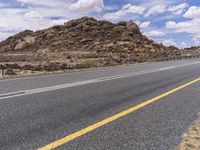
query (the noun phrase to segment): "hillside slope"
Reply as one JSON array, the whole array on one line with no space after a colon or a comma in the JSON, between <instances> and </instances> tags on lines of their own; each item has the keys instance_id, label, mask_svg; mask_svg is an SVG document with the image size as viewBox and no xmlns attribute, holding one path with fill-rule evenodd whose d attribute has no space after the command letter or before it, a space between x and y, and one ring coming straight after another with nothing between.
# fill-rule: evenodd
<instances>
[{"instance_id":1,"label":"hillside slope","mask_svg":"<svg viewBox=\"0 0 200 150\"><path fill-rule=\"evenodd\" d=\"M181 52L183 53L181 54L192 54L190 55L194 54L198 54L199 56L200 52L200 46L194 46L192 47L183 49Z\"/></svg>"}]
</instances>

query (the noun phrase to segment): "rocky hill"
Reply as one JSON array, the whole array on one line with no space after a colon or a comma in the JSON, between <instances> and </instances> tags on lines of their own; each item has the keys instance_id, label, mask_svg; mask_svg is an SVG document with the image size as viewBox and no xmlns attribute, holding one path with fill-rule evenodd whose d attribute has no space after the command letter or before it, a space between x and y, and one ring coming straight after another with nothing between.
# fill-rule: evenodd
<instances>
[{"instance_id":1,"label":"rocky hill","mask_svg":"<svg viewBox=\"0 0 200 150\"><path fill-rule=\"evenodd\" d=\"M153 41L142 35L138 26L132 22L120 22L116 24L107 21L86 17L84 17L79 19L70 21L62 25L52 27L47 29L34 32L29 30L24 31L11 37L0 43L0 61L1 67L7 67L31 70L57 70L64 69L85 68L103 66L109 66L129 63L142 62L166 56L180 55L176 47L166 47Z\"/></svg>"},{"instance_id":2,"label":"rocky hill","mask_svg":"<svg viewBox=\"0 0 200 150\"><path fill-rule=\"evenodd\" d=\"M181 53L182 51L182 54L186 55L184 54L192 54L190 55L196 54L200 54L200 46L193 46L193 47L182 49Z\"/></svg>"}]
</instances>

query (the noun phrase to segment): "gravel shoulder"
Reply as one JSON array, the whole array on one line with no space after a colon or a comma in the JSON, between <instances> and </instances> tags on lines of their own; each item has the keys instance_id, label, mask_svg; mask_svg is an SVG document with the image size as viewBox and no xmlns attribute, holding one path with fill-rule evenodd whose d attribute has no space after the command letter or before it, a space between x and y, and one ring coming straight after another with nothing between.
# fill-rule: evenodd
<instances>
[{"instance_id":1,"label":"gravel shoulder","mask_svg":"<svg viewBox=\"0 0 200 150\"><path fill-rule=\"evenodd\" d=\"M187 132L187 134L186 132L183 136L183 139L181 143L175 150L200 150L200 115L198 119L198 121L197 119L194 123Z\"/></svg>"}]
</instances>

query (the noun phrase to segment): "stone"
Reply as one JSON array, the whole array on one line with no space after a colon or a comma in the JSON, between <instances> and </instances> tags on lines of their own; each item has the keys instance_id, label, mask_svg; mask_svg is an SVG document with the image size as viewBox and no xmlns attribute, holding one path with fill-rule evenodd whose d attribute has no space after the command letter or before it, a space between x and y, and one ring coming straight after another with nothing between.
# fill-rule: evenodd
<instances>
[{"instance_id":1,"label":"stone","mask_svg":"<svg viewBox=\"0 0 200 150\"><path fill-rule=\"evenodd\" d=\"M23 42L19 42L15 47L15 50L19 50L24 48L28 45L27 44L25 41L21 41Z\"/></svg>"},{"instance_id":2,"label":"stone","mask_svg":"<svg viewBox=\"0 0 200 150\"><path fill-rule=\"evenodd\" d=\"M34 36L35 37L29 36L28 36L24 38L24 41L29 44L34 44L36 41L36 37Z\"/></svg>"},{"instance_id":3,"label":"stone","mask_svg":"<svg viewBox=\"0 0 200 150\"><path fill-rule=\"evenodd\" d=\"M116 24L119 26L126 26L127 22L125 21L121 21Z\"/></svg>"},{"instance_id":4,"label":"stone","mask_svg":"<svg viewBox=\"0 0 200 150\"><path fill-rule=\"evenodd\" d=\"M136 34L141 34L140 31L140 30L137 24L136 24L132 22L128 22L126 25L127 30Z\"/></svg>"},{"instance_id":5,"label":"stone","mask_svg":"<svg viewBox=\"0 0 200 150\"><path fill-rule=\"evenodd\" d=\"M126 30L125 26L115 26L113 29L114 32L124 32Z\"/></svg>"}]
</instances>

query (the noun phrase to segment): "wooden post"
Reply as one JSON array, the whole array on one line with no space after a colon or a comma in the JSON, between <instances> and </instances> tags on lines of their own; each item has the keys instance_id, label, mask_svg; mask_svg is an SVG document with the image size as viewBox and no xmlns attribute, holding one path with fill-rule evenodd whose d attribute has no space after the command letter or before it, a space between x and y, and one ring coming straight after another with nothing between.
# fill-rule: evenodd
<instances>
[{"instance_id":1,"label":"wooden post","mask_svg":"<svg viewBox=\"0 0 200 150\"><path fill-rule=\"evenodd\" d=\"M6 70L2 69L2 77L6 76L5 75L5 71Z\"/></svg>"}]
</instances>

